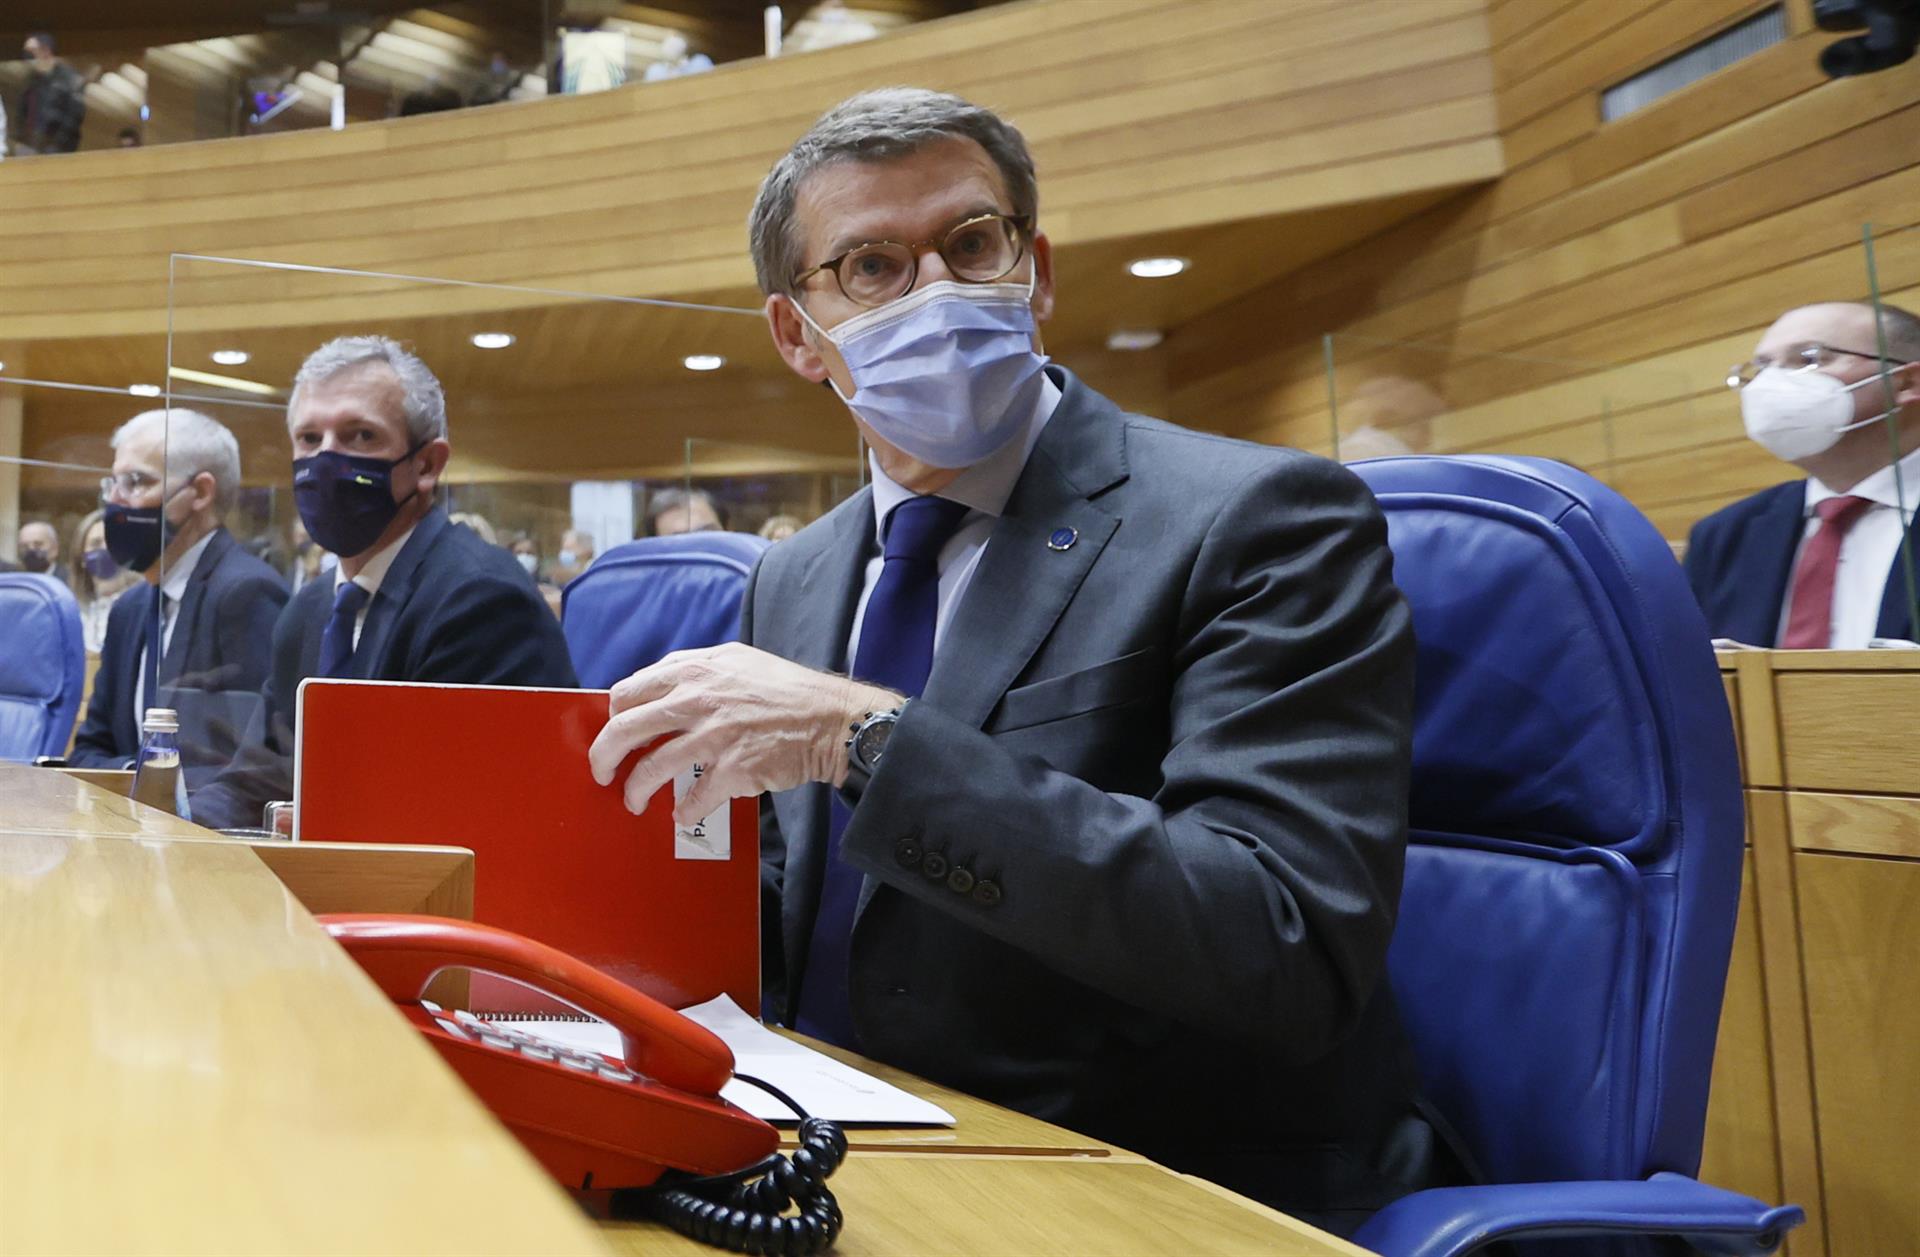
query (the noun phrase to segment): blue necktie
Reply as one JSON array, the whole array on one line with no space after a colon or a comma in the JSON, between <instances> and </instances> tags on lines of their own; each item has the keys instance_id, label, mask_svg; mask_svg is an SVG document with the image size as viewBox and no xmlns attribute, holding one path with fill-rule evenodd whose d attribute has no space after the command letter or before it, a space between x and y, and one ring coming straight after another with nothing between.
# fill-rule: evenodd
<instances>
[{"instance_id":1,"label":"blue necktie","mask_svg":"<svg viewBox=\"0 0 1920 1257\"><path fill-rule=\"evenodd\" d=\"M338 587L330 617L324 628L321 644L318 675L325 677L343 677L354 653L354 633L357 617L372 595L350 579Z\"/></svg>"},{"instance_id":2,"label":"blue necktie","mask_svg":"<svg viewBox=\"0 0 1920 1257\"><path fill-rule=\"evenodd\" d=\"M938 604L938 554L968 512L963 504L931 496L910 498L890 511L883 530L884 566L867 602L851 675L916 698L923 692L931 669ZM841 840L852 813L837 795L832 799L828 843L820 897L807 956L794 1026L802 1032L847 1047L857 1047L851 1016L848 983L850 937L863 876L840 859Z\"/></svg>"},{"instance_id":3,"label":"blue necktie","mask_svg":"<svg viewBox=\"0 0 1920 1257\"><path fill-rule=\"evenodd\" d=\"M164 650L163 620L166 595L154 587L149 614L145 616L146 631L142 662L143 677L142 702L144 707L151 708L164 706L158 686L159 661ZM136 727L141 726L144 720L144 712L135 712Z\"/></svg>"}]
</instances>

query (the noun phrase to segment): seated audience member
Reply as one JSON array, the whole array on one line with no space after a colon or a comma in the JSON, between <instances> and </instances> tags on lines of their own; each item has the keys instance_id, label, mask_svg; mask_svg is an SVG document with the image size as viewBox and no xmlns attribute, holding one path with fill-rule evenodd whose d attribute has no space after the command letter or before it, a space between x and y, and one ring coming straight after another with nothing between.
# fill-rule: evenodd
<instances>
[{"instance_id":1,"label":"seated audience member","mask_svg":"<svg viewBox=\"0 0 1920 1257\"><path fill-rule=\"evenodd\" d=\"M1415 655L1409 611L1394 585L1384 519L1363 483L1331 461L1130 416L1045 357L1039 328L1053 310L1054 278L1031 159L1021 134L988 110L929 90L887 89L855 96L823 116L765 178L751 216L752 252L776 349L803 380L830 382L871 450L872 485L763 556L741 607L744 643L675 654L618 684L590 766L607 785L630 753L664 738L623 781L632 808L696 759L708 769L678 806L683 820L762 791L768 1017L957 1088L1106 1139L1344 1232L1395 1197L1457 1176L1423 1112L1385 969L1405 860Z\"/></svg>"},{"instance_id":2,"label":"seated audience member","mask_svg":"<svg viewBox=\"0 0 1920 1257\"><path fill-rule=\"evenodd\" d=\"M587 569L595 557L595 540L591 533L577 529L570 529L563 533L560 546L550 572L550 582L560 588Z\"/></svg>"},{"instance_id":3,"label":"seated audience member","mask_svg":"<svg viewBox=\"0 0 1920 1257\"><path fill-rule=\"evenodd\" d=\"M789 514L776 514L768 519L757 532L760 537L771 542L783 540L797 533L805 526L803 521L796 516Z\"/></svg>"},{"instance_id":4,"label":"seated audience member","mask_svg":"<svg viewBox=\"0 0 1920 1257\"><path fill-rule=\"evenodd\" d=\"M290 587L296 593L310 581L323 576L330 580L337 563L337 557L324 550L311 539L302 520L296 516L291 523L292 547Z\"/></svg>"},{"instance_id":5,"label":"seated audience member","mask_svg":"<svg viewBox=\"0 0 1920 1257\"><path fill-rule=\"evenodd\" d=\"M713 69L714 62L706 53L690 53L690 47L685 36L673 31L663 38L660 45L660 59L648 65L643 74L643 82L654 82L704 72Z\"/></svg>"},{"instance_id":6,"label":"seated audience member","mask_svg":"<svg viewBox=\"0 0 1920 1257\"><path fill-rule=\"evenodd\" d=\"M106 483L101 532L112 561L146 579L115 601L109 614L93 691L69 760L80 767L129 767L138 754L144 711L151 706L178 710L182 759L190 795L231 757L258 704L258 692L266 679L273 626L289 595L280 577L241 545L222 524L238 497L241 473L239 443L225 426L198 411L147 411L129 420L113 435L113 471Z\"/></svg>"},{"instance_id":7,"label":"seated audience member","mask_svg":"<svg viewBox=\"0 0 1920 1257\"><path fill-rule=\"evenodd\" d=\"M51 575L64 582L68 581L68 574L60 569L57 562L60 548L57 530L46 520L33 520L21 526L18 536L18 551L20 564L28 572Z\"/></svg>"},{"instance_id":8,"label":"seated audience member","mask_svg":"<svg viewBox=\"0 0 1920 1257\"><path fill-rule=\"evenodd\" d=\"M1824 303L1787 311L1764 333L1751 360L1733 376L1748 437L1807 475L1736 502L1699 522L1691 532L1683 563L1714 637L1779 648L1862 649L1874 638L1914 639L1920 630L1911 620L1901 539L1911 535L1920 565L1920 535L1913 528L1920 472L1920 317L1889 306L1879 329L1870 304ZM1876 331L1883 332L1893 369L1882 379Z\"/></svg>"},{"instance_id":9,"label":"seated audience member","mask_svg":"<svg viewBox=\"0 0 1920 1257\"><path fill-rule=\"evenodd\" d=\"M451 456L442 386L423 361L388 337L358 336L335 339L314 352L299 369L288 406L295 503L311 538L340 558L332 577L310 580L289 603L273 630L272 661L261 712L233 764L193 799L194 820L213 827L258 826L264 803L290 798L298 684L308 676L551 687L576 685L564 638L527 576L505 551L452 524L436 493Z\"/></svg>"},{"instance_id":10,"label":"seated audience member","mask_svg":"<svg viewBox=\"0 0 1920 1257\"><path fill-rule=\"evenodd\" d=\"M681 535L692 532L724 530L726 526L724 514L711 495L704 490L688 490L677 488L667 488L653 494L648 504L647 524L649 536Z\"/></svg>"},{"instance_id":11,"label":"seated audience member","mask_svg":"<svg viewBox=\"0 0 1920 1257\"><path fill-rule=\"evenodd\" d=\"M96 510L84 518L75 531L75 549L69 561L69 582L80 607L86 651L97 655L102 651L110 610L123 593L139 582L140 574L119 566L106 545L103 511Z\"/></svg>"}]
</instances>

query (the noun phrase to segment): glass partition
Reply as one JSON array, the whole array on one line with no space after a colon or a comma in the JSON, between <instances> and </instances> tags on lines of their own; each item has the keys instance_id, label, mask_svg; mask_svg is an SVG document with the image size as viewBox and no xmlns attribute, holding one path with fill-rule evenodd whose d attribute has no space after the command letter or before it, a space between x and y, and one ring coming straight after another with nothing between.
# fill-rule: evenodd
<instances>
[{"instance_id":1,"label":"glass partition","mask_svg":"<svg viewBox=\"0 0 1920 1257\"><path fill-rule=\"evenodd\" d=\"M165 401L213 419L240 450L239 493L231 503L189 487L209 483L204 422L182 419L167 428L167 482L174 491L161 578L198 584L209 555L242 552L259 563L221 564L260 579L179 626L196 641L170 645L160 690L181 712L183 755L195 797L239 758L266 748L281 762L254 781L252 762L240 764L210 796L208 820L258 825L258 811L236 818L232 785L246 784L251 804L290 796L291 699L285 679L317 674L417 679L393 597L350 608L345 645L333 633L341 583L426 582L434 568L457 562L477 580L522 581L558 617L562 590L600 555L649 531L649 512L666 495L701 489L720 510L710 525L754 533L778 514L809 522L859 484L861 457L844 409L827 391L793 377L773 350L758 305L743 291L739 306L632 299L539 287L183 255L172 258ZM343 337L390 337L425 365L444 396L445 438L435 440L431 383L379 366L338 368L374 352L362 342L293 396L297 372L315 351ZM552 685L553 673L498 675L476 665L444 679ZM499 626L479 624L475 649L513 656L524 642L487 644ZM463 528L487 548L427 540Z\"/></svg>"},{"instance_id":2,"label":"glass partition","mask_svg":"<svg viewBox=\"0 0 1920 1257\"><path fill-rule=\"evenodd\" d=\"M1920 499L1920 434L1912 422L1902 422L1902 394L1920 390L1920 373L1894 374L1898 368L1920 360L1920 266L1920 228L1888 229L1867 225L1862 234L1867 290L1876 315L1876 336L1872 351L1878 355L1879 383L1867 387L1879 395L1874 409L1887 412L1883 435L1892 494L1902 522L1901 541L1889 574L1876 636L1886 636L1894 622L1903 624L1906 632L1893 634L1899 640L1920 641L1920 555L1916 555L1914 524Z\"/></svg>"}]
</instances>

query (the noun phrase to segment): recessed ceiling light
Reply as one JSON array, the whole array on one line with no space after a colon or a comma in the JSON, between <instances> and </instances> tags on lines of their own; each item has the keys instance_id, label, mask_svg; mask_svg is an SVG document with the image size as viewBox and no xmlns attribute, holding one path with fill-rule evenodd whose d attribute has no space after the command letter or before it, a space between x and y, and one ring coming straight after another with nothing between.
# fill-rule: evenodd
<instances>
[{"instance_id":1,"label":"recessed ceiling light","mask_svg":"<svg viewBox=\"0 0 1920 1257\"><path fill-rule=\"evenodd\" d=\"M245 365L250 359L250 354L244 350L232 349L215 350L210 356L216 364L230 366Z\"/></svg>"},{"instance_id":2,"label":"recessed ceiling light","mask_svg":"<svg viewBox=\"0 0 1920 1257\"><path fill-rule=\"evenodd\" d=\"M1164 340L1164 333L1157 329L1144 329L1142 330L1122 330L1111 333L1106 342L1107 348L1112 351L1145 351L1158 345Z\"/></svg>"},{"instance_id":3,"label":"recessed ceiling light","mask_svg":"<svg viewBox=\"0 0 1920 1257\"><path fill-rule=\"evenodd\" d=\"M483 349L502 349L510 346L515 343L515 338L512 334L501 332L482 332L474 334L471 338L471 343L476 347Z\"/></svg>"},{"instance_id":4,"label":"recessed ceiling light","mask_svg":"<svg viewBox=\"0 0 1920 1257\"><path fill-rule=\"evenodd\" d=\"M147 397L159 396L163 390L158 386L151 384L133 384L128 389L129 393L136 396Z\"/></svg>"},{"instance_id":5,"label":"recessed ceiling light","mask_svg":"<svg viewBox=\"0 0 1920 1257\"><path fill-rule=\"evenodd\" d=\"M698 354L688 356L683 359L683 365L689 370L703 372L717 370L725 365L725 358L719 355L709 354Z\"/></svg>"},{"instance_id":6,"label":"recessed ceiling light","mask_svg":"<svg viewBox=\"0 0 1920 1257\"><path fill-rule=\"evenodd\" d=\"M1182 273L1190 264L1188 259L1176 257L1147 257L1134 260L1128 264L1128 271L1136 277L1147 278L1169 277Z\"/></svg>"}]
</instances>

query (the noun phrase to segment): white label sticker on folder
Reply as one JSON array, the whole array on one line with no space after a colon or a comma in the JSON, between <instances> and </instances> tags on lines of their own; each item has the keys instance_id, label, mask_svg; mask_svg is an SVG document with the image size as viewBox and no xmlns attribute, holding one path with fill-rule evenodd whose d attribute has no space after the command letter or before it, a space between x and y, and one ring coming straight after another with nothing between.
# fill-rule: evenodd
<instances>
[{"instance_id":1,"label":"white label sticker on folder","mask_svg":"<svg viewBox=\"0 0 1920 1257\"><path fill-rule=\"evenodd\" d=\"M723 802L716 811L690 827L675 824L674 855L677 860L729 860L731 853L730 802ZM703 765L696 764L676 776L674 791L676 804L685 797L695 783L706 772Z\"/></svg>"}]
</instances>

